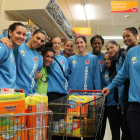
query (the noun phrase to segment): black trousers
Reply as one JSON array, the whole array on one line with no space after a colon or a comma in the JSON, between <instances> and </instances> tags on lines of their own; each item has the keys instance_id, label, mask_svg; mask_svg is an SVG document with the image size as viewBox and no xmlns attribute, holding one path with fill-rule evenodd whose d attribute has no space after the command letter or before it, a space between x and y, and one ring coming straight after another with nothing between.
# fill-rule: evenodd
<instances>
[{"instance_id":1,"label":"black trousers","mask_svg":"<svg viewBox=\"0 0 140 140\"><path fill-rule=\"evenodd\" d=\"M130 103L128 110L127 117L127 119L130 130L132 136L132 140L140 140L140 103Z\"/></svg>"},{"instance_id":2,"label":"black trousers","mask_svg":"<svg viewBox=\"0 0 140 140\"><path fill-rule=\"evenodd\" d=\"M106 122L108 116L111 132L112 136L112 140L120 140L120 131L122 119L121 116L121 109L117 109L117 108L116 104L115 106L106 106L105 109L103 121L102 125L101 136L100 140L103 140L104 138L105 131L106 127Z\"/></svg>"},{"instance_id":3,"label":"black trousers","mask_svg":"<svg viewBox=\"0 0 140 140\"><path fill-rule=\"evenodd\" d=\"M129 103L127 99L124 103L123 112L122 120L123 124L122 136L122 140L132 140L132 138L129 126L127 120L127 113L129 105Z\"/></svg>"}]
</instances>

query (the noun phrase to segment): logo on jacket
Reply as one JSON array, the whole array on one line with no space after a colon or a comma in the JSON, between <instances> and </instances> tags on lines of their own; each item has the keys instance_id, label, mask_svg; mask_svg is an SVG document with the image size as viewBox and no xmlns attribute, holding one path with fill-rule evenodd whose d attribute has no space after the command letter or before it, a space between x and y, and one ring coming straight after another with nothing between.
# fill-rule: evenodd
<instances>
[{"instance_id":1,"label":"logo on jacket","mask_svg":"<svg viewBox=\"0 0 140 140\"><path fill-rule=\"evenodd\" d=\"M103 61L101 59L99 62L99 65L103 65Z\"/></svg>"},{"instance_id":2,"label":"logo on jacket","mask_svg":"<svg viewBox=\"0 0 140 140\"><path fill-rule=\"evenodd\" d=\"M64 65L64 61L62 59L61 63Z\"/></svg>"},{"instance_id":3,"label":"logo on jacket","mask_svg":"<svg viewBox=\"0 0 140 140\"><path fill-rule=\"evenodd\" d=\"M106 74L104 78L105 78L105 81L108 81L109 79L108 74Z\"/></svg>"},{"instance_id":4,"label":"logo on jacket","mask_svg":"<svg viewBox=\"0 0 140 140\"><path fill-rule=\"evenodd\" d=\"M133 56L132 61L133 64L137 63L137 61L136 57L134 57Z\"/></svg>"},{"instance_id":5,"label":"logo on jacket","mask_svg":"<svg viewBox=\"0 0 140 140\"><path fill-rule=\"evenodd\" d=\"M89 60L85 60L85 64L89 64L91 62Z\"/></svg>"},{"instance_id":6,"label":"logo on jacket","mask_svg":"<svg viewBox=\"0 0 140 140\"><path fill-rule=\"evenodd\" d=\"M34 62L38 62L38 58L36 57L34 57L33 60Z\"/></svg>"},{"instance_id":7,"label":"logo on jacket","mask_svg":"<svg viewBox=\"0 0 140 140\"><path fill-rule=\"evenodd\" d=\"M13 62L13 60L15 64L15 60L12 53L10 55L10 61Z\"/></svg>"},{"instance_id":8,"label":"logo on jacket","mask_svg":"<svg viewBox=\"0 0 140 140\"><path fill-rule=\"evenodd\" d=\"M74 66L77 62L75 61L77 60L74 60L72 62Z\"/></svg>"},{"instance_id":9,"label":"logo on jacket","mask_svg":"<svg viewBox=\"0 0 140 140\"><path fill-rule=\"evenodd\" d=\"M21 55L26 57L25 52L26 51L22 50L20 52Z\"/></svg>"},{"instance_id":10,"label":"logo on jacket","mask_svg":"<svg viewBox=\"0 0 140 140\"><path fill-rule=\"evenodd\" d=\"M10 54L10 60L13 61L13 56L14 55Z\"/></svg>"}]
</instances>

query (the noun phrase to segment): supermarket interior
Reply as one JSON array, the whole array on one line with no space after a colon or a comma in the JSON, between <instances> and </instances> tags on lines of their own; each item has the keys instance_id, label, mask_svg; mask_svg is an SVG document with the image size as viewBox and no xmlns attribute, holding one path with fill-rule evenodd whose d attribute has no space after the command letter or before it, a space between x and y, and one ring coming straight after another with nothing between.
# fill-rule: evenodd
<instances>
[{"instance_id":1,"label":"supermarket interior","mask_svg":"<svg viewBox=\"0 0 140 140\"><path fill-rule=\"evenodd\" d=\"M140 126L136 126L136 121L131 128L135 116L131 116L129 111L131 122L127 121L129 105L140 106L139 86L137 80L139 76L135 74L134 78L130 78L133 73L137 73L139 70L138 66L133 69L133 65L139 65L137 51L127 54L130 48L140 45L140 13L138 9L140 2L139 0L83 0L0 0L0 140L69 140L73 139L80 140L140 140ZM132 129L134 126L138 131L135 134ZM135 96L133 92L138 92L138 95ZM130 89L132 83L133 88Z\"/></svg>"}]
</instances>

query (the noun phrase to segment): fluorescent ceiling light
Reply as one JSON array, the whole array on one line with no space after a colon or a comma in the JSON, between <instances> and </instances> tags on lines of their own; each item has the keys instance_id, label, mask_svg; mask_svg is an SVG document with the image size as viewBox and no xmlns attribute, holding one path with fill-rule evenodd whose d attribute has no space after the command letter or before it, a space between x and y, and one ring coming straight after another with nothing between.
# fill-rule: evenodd
<instances>
[{"instance_id":1,"label":"fluorescent ceiling light","mask_svg":"<svg viewBox=\"0 0 140 140\"><path fill-rule=\"evenodd\" d=\"M85 7L85 11L87 19L88 20L92 20L93 19L92 14L93 14L91 9L91 5L89 4L84 5Z\"/></svg>"},{"instance_id":2,"label":"fluorescent ceiling light","mask_svg":"<svg viewBox=\"0 0 140 140\"><path fill-rule=\"evenodd\" d=\"M123 37L121 36L101 36L105 39L123 39Z\"/></svg>"},{"instance_id":3,"label":"fluorescent ceiling light","mask_svg":"<svg viewBox=\"0 0 140 140\"><path fill-rule=\"evenodd\" d=\"M80 20L86 20L86 18L83 6L79 4L77 5L76 5L75 9L76 7L76 18Z\"/></svg>"},{"instance_id":4,"label":"fluorescent ceiling light","mask_svg":"<svg viewBox=\"0 0 140 140\"><path fill-rule=\"evenodd\" d=\"M79 4L75 6L76 14L76 19L81 20L92 20L93 18L92 14L93 15L91 8L91 5L89 4L84 4L83 6Z\"/></svg>"}]
</instances>

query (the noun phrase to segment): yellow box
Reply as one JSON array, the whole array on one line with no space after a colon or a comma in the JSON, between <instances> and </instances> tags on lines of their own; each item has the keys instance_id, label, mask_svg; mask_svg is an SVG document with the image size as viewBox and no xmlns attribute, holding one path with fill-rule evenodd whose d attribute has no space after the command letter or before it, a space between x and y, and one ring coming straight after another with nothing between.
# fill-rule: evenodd
<instances>
[{"instance_id":1,"label":"yellow box","mask_svg":"<svg viewBox=\"0 0 140 140\"><path fill-rule=\"evenodd\" d=\"M29 98L28 111L28 113L43 112L47 111L48 109L48 98L47 96L43 96L38 94L36 94ZM42 114L44 115L32 115L28 116L27 125L28 128L38 127L47 126L48 124L48 115ZM44 129L33 129L29 131L28 140L35 140L35 138L38 139L44 139L46 140L47 132L46 128L42 128Z\"/></svg>"}]
</instances>

